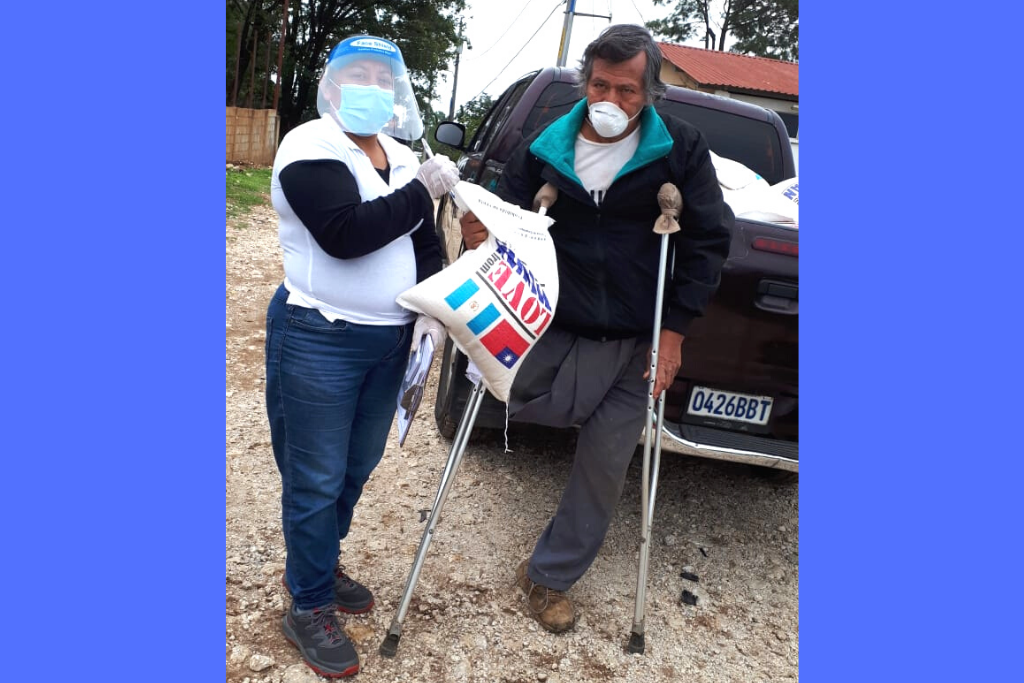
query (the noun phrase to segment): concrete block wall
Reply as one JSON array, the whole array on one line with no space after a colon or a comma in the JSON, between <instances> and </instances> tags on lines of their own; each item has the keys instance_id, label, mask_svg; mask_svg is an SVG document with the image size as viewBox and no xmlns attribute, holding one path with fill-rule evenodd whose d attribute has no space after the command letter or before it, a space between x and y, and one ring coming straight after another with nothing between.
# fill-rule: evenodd
<instances>
[{"instance_id":1,"label":"concrete block wall","mask_svg":"<svg viewBox=\"0 0 1024 683\"><path fill-rule=\"evenodd\" d=\"M279 127L279 118L274 110L266 109L249 109L233 107L226 107L226 161L230 163L245 163L263 166L271 166L276 153Z\"/></svg>"}]
</instances>

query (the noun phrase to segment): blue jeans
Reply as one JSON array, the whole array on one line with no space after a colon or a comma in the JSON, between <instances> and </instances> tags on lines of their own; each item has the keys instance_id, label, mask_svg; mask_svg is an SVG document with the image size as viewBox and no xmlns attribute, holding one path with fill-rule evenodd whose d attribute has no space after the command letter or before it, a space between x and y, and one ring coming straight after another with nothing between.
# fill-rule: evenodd
<instances>
[{"instance_id":1,"label":"blue jeans","mask_svg":"<svg viewBox=\"0 0 1024 683\"><path fill-rule=\"evenodd\" d=\"M287 291L282 284L270 302L267 314L266 359L266 398L274 455L282 480L282 525L287 550L286 581L298 609L309 609L333 602L334 568L339 558L339 541L346 537L365 482L381 459L396 408L397 395L407 363L413 325L389 326L361 325L340 320L332 324L316 310L286 304Z\"/></svg>"}]
</instances>

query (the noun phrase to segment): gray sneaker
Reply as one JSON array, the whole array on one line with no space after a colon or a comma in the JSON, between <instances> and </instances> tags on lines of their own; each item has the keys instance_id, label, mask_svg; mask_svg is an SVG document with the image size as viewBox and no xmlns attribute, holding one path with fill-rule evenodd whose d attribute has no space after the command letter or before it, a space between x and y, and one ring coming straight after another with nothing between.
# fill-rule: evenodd
<instances>
[{"instance_id":1,"label":"gray sneaker","mask_svg":"<svg viewBox=\"0 0 1024 683\"><path fill-rule=\"evenodd\" d=\"M351 676L359 672L360 665L358 655L338 621L336 611L333 604L306 611L297 610L293 603L283 619L282 629L286 638L298 648L307 665L320 675L331 678Z\"/></svg>"},{"instance_id":2,"label":"gray sneaker","mask_svg":"<svg viewBox=\"0 0 1024 683\"><path fill-rule=\"evenodd\" d=\"M348 613L357 614L368 612L374 605L374 599L371 591L347 575L344 570L344 566L338 564L335 569L335 603L340 610Z\"/></svg>"},{"instance_id":3,"label":"gray sneaker","mask_svg":"<svg viewBox=\"0 0 1024 683\"><path fill-rule=\"evenodd\" d=\"M374 605L374 599L372 593L365 587L347 575L344 570L344 566L339 564L335 568L335 603L339 610L352 614L361 614L369 611ZM291 596L291 593L284 575L282 575L281 582Z\"/></svg>"}]
</instances>

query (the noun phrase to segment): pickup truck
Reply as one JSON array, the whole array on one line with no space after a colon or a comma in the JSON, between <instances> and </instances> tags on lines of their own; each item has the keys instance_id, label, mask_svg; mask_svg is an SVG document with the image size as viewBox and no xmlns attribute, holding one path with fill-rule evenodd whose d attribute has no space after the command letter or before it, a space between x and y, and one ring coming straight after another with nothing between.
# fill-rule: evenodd
<instances>
[{"instance_id":1,"label":"pickup truck","mask_svg":"<svg viewBox=\"0 0 1024 683\"><path fill-rule=\"evenodd\" d=\"M798 469L798 230L794 227L737 218L733 229L730 255L724 267L720 286L702 318L694 320L684 341L682 367L666 395L663 450L754 465L754 472L778 481L796 482ZM533 132L571 109L580 97L574 84L575 70L550 67L527 75L508 88L494 103L467 145L462 124L443 122L435 129L435 139L462 152L457 164L463 179L494 191L510 153ZM699 129L717 155L740 162L774 185L797 174L786 126L775 112L758 106L670 85L664 99L655 105L659 111L687 121ZM436 423L443 436L453 437L471 388L465 373L467 358L448 340L444 347L435 410ZM443 197L438 206L436 225L446 265L456 260L463 250L458 209L450 197ZM488 394L478 415L475 427L500 428L505 424L505 407Z\"/></svg>"}]
</instances>

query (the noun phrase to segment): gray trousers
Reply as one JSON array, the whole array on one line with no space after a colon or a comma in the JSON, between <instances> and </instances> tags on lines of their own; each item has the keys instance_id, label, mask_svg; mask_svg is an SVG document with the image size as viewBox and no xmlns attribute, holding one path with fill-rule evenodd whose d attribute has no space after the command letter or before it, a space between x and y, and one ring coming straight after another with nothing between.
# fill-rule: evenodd
<instances>
[{"instance_id":1,"label":"gray trousers","mask_svg":"<svg viewBox=\"0 0 1024 683\"><path fill-rule=\"evenodd\" d=\"M649 345L646 340L629 339L601 342L580 337L553 327L544 334L524 360L510 391L509 410L511 420L555 427L580 426L574 462L557 510L538 540L527 570L531 580L552 589L566 591L588 570L603 543L643 426L647 399L647 382L643 379Z\"/></svg>"}]
</instances>

